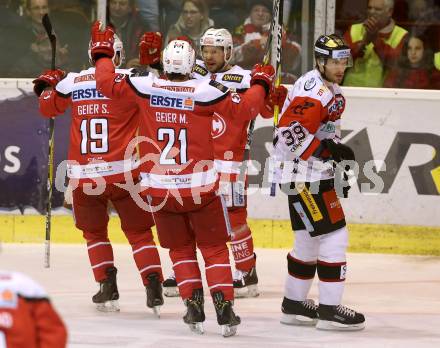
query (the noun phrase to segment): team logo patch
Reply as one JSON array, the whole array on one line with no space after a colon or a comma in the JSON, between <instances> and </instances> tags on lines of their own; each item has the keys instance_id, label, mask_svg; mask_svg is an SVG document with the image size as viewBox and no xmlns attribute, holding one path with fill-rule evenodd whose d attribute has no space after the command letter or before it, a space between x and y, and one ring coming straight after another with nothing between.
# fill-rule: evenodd
<instances>
[{"instance_id":1,"label":"team logo patch","mask_svg":"<svg viewBox=\"0 0 440 348\"><path fill-rule=\"evenodd\" d=\"M239 94L237 93L232 93L231 96L232 103L233 102L237 104L239 104L241 102L241 98Z\"/></svg>"},{"instance_id":2,"label":"team logo patch","mask_svg":"<svg viewBox=\"0 0 440 348\"><path fill-rule=\"evenodd\" d=\"M194 100L189 97L174 97L163 95L156 95L150 95L150 106L154 107L165 108L169 108L181 110L190 110L190 111L194 110Z\"/></svg>"},{"instance_id":3,"label":"team logo patch","mask_svg":"<svg viewBox=\"0 0 440 348\"><path fill-rule=\"evenodd\" d=\"M315 78L312 77L312 78L307 81L306 82L304 85L304 89L307 91L311 90L316 86L316 82Z\"/></svg>"},{"instance_id":4,"label":"team logo patch","mask_svg":"<svg viewBox=\"0 0 440 348\"><path fill-rule=\"evenodd\" d=\"M243 76L238 74L226 74L222 76L222 81L234 82L241 83L243 79Z\"/></svg>"},{"instance_id":5,"label":"team logo patch","mask_svg":"<svg viewBox=\"0 0 440 348\"><path fill-rule=\"evenodd\" d=\"M119 83L123 81L127 75L123 74L119 74L115 76L114 81L114 82Z\"/></svg>"},{"instance_id":6,"label":"team logo patch","mask_svg":"<svg viewBox=\"0 0 440 348\"><path fill-rule=\"evenodd\" d=\"M212 120L212 130L211 132L212 136L214 139L219 137L224 134L224 133L226 130L226 123L222 117L219 114L215 113L214 114Z\"/></svg>"},{"instance_id":7,"label":"team logo patch","mask_svg":"<svg viewBox=\"0 0 440 348\"><path fill-rule=\"evenodd\" d=\"M208 72L206 69L199 65L195 65L193 69L193 71L203 76L205 76L209 73Z\"/></svg>"},{"instance_id":8,"label":"team logo patch","mask_svg":"<svg viewBox=\"0 0 440 348\"><path fill-rule=\"evenodd\" d=\"M0 290L0 307L5 308L16 308L18 304L18 298L16 294L10 290L8 289L2 289L4 290Z\"/></svg>"}]
</instances>

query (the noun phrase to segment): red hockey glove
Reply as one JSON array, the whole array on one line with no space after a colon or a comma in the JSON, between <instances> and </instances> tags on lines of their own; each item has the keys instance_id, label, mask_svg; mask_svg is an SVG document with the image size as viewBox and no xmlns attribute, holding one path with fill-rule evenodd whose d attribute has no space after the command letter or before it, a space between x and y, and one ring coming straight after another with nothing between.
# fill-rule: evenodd
<instances>
[{"instance_id":1,"label":"red hockey glove","mask_svg":"<svg viewBox=\"0 0 440 348\"><path fill-rule=\"evenodd\" d=\"M34 85L34 89L35 94L39 97L45 88L50 87L54 88L61 79L65 76L65 72L63 70L57 69L55 70L46 70L37 78L32 81Z\"/></svg>"},{"instance_id":2,"label":"red hockey glove","mask_svg":"<svg viewBox=\"0 0 440 348\"><path fill-rule=\"evenodd\" d=\"M94 63L97 60L102 57L107 57L112 58L114 54L114 50L113 46L114 42L114 29L108 25L103 32L100 29L101 25L101 21L96 21L92 26L91 33L91 44L90 42L91 50L91 56Z\"/></svg>"},{"instance_id":3,"label":"red hockey glove","mask_svg":"<svg viewBox=\"0 0 440 348\"><path fill-rule=\"evenodd\" d=\"M152 65L156 64L160 62L160 57L162 46L162 35L158 32L148 32L143 34L139 46L139 57L141 65Z\"/></svg>"},{"instance_id":4,"label":"red hockey glove","mask_svg":"<svg viewBox=\"0 0 440 348\"><path fill-rule=\"evenodd\" d=\"M270 65L266 65L256 64L253 69L251 74L251 78L250 85L259 84L265 88L266 92L266 96L268 95L272 88L275 76L275 72L274 68Z\"/></svg>"},{"instance_id":5,"label":"red hockey glove","mask_svg":"<svg viewBox=\"0 0 440 348\"><path fill-rule=\"evenodd\" d=\"M287 88L282 85L275 87L271 90L267 99L268 99L267 104L272 108L276 105L278 105L280 112L282 108L288 92Z\"/></svg>"}]
</instances>

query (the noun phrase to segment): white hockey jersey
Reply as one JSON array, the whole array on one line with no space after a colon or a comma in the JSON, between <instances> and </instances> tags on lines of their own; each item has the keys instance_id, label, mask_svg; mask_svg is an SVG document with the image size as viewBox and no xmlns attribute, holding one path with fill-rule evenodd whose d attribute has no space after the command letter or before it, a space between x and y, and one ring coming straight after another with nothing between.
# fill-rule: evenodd
<instances>
[{"instance_id":1,"label":"white hockey jersey","mask_svg":"<svg viewBox=\"0 0 440 348\"><path fill-rule=\"evenodd\" d=\"M289 92L282 109L280 119L275 136L278 141L274 149L273 158L278 170L275 182L287 183L292 182L311 182L329 179L334 177L334 170L332 162L312 156L318 148L322 139L332 139L336 142L340 142L341 136L340 119L345 107L345 99L342 94L341 88L335 83L324 82L319 71L315 69L300 77ZM289 129L289 132L284 132Z\"/></svg>"}]
</instances>

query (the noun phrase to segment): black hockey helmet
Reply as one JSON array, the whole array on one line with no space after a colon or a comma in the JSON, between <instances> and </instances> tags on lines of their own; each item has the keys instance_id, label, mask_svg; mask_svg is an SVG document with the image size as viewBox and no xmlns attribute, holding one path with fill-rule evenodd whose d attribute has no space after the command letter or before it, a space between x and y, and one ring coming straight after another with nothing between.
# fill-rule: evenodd
<instances>
[{"instance_id":1,"label":"black hockey helmet","mask_svg":"<svg viewBox=\"0 0 440 348\"><path fill-rule=\"evenodd\" d=\"M351 56L351 52L350 47L346 44L342 38L335 34L328 35L321 35L315 43L314 48L315 58L318 59L322 58L326 60L330 58L337 59L343 59L348 58L349 62L352 62Z\"/></svg>"}]
</instances>

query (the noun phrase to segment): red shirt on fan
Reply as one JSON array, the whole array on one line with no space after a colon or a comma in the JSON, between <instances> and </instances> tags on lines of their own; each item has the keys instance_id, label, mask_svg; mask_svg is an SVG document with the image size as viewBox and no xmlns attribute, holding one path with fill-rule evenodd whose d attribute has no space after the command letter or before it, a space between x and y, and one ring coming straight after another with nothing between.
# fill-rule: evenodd
<instances>
[{"instance_id":1,"label":"red shirt on fan","mask_svg":"<svg viewBox=\"0 0 440 348\"><path fill-rule=\"evenodd\" d=\"M62 348L66 346L67 340L67 332L63 322L52 306L44 289L38 284L28 277L21 273L13 272L0 271L0 347L23 348Z\"/></svg>"},{"instance_id":2,"label":"red shirt on fan","mask_svg":"<svg viewBox=\"0 0 440 348\"><path fill-rule=\"evenodd\" d=\"M95 68L92 67L79 73L69 73L64 79L59 82L54 90L43 92L39 99L41 113L48 118L64 113L68 107L71 107L72 120L70 131L70 141L68 157L68 175L71 180L77 179L80 183L93 182L102 177L107 183L124 182L124 172L132 172L133 176L138 176L138 163L135 156L124 158L125 151L128 144L135 136L140 122L139 114L137 108L126 108L124 104L116 103L102 95L96 88L95 73ZM117 69L119 74L132 74L130 70Z\"/></svg>"},{"instance_id":3,"label":"red shirt on fan","mask_svg":"<svg viewBox=\"0 0 440 348\"><path fill-rule=\"evenodd\" d=\"M211 132L212 126L212 117L215 112L225 116L238 115L244 119L253 119L264 105L265 94L263 86L255 85L243 94L234 93L217 81L192 79L185 81L175 82L150 75L141 77L132 77L114 73L114 67L109 58L101 58L96 65L97 84L99 91L127 107L138 107L142 114L140 135L148 138L140 143L141 157L148 156L148 161L141 160L141 184L150 196L167 196L170 190L181 196L190 196L196 193L211 192L217 188L218 178L213 164L214 154Z\"/></svg>"}]
</instances>

